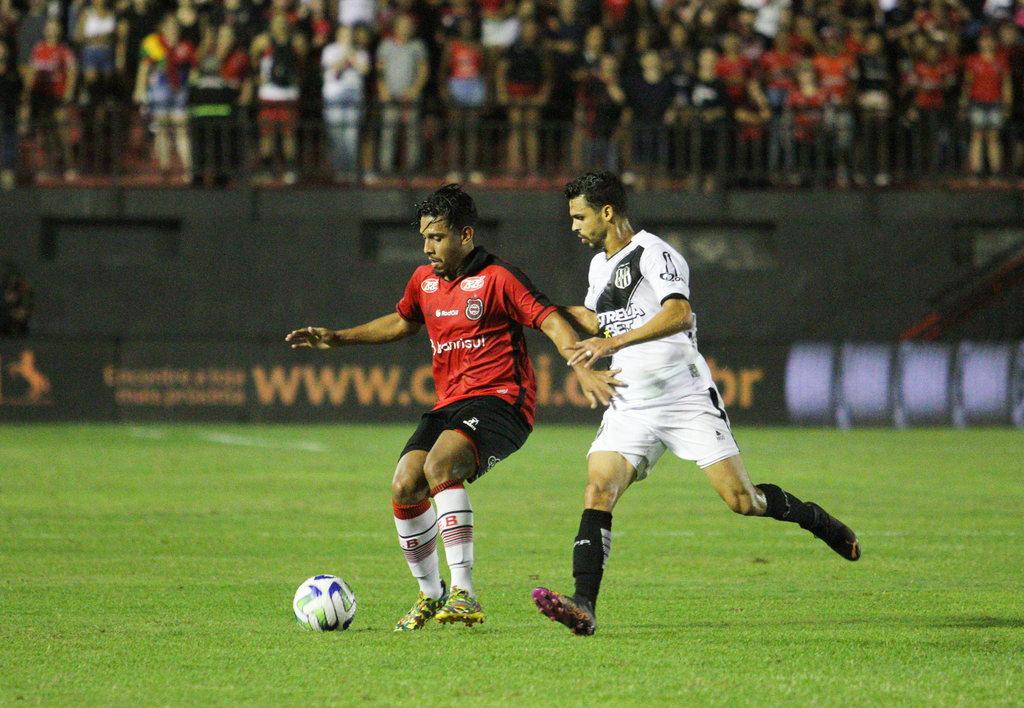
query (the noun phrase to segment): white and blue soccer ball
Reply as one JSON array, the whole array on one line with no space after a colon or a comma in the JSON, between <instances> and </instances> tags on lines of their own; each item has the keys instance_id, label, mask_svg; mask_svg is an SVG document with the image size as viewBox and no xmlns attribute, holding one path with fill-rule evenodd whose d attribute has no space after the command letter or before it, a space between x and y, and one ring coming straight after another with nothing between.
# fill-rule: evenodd
<instances>
[{"instance_id":1,"label":"white and blue soccer ball","mask_svg":"<svg viewBox=\"0 0 1024 708\"><path fill-rule=\"evenodd\" d=\"M294 614L300 625L307 630L320 632L325 631L345 630L352 624L357 608L356 596L345 581L335 575L325 575L313 576L301 584L296 592L293 603Z\"/></svg>"}]
</instances>

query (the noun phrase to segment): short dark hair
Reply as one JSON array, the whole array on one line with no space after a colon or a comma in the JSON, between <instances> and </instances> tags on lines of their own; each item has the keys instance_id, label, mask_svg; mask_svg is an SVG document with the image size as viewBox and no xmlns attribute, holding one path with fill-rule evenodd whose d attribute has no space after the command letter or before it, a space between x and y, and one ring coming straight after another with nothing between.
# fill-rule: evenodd
<instances>
[{"instance_id":1,"label":"short dark hair","mask_svg":"<svg viewBox=\"0 0 1024 708\"><path fill-rule=\"evenodd\" d=\"M564 190L565 197L570 201L582 195L589 206L597 211L608 205L612 206L616 214L625 215L628 210L628 205L626 191L622 182L615 174L605 171L586 173L567 184Z\"/></svg>"},{"instance_id":2,"label":"short dark hair","mask_svg":"<svg viewBox=\"0 0 1024 708\"><path fill-rule=\"evenodd\" d=\"M432 221L441 221L449 229L460 233L466 226L471 227L475 226L478 214L474 201L471 196L464 192L459 184L451 183L444 185L416 205L417 221L417 227L421 218L425 216L430 217Z\"/></svg>"}]
</instances>

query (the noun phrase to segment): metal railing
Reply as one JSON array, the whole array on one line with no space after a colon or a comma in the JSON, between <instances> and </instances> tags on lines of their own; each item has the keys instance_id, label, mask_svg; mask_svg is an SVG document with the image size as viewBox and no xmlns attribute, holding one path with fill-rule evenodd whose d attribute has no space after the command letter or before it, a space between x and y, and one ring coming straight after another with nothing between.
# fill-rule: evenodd
<instances>
[{"instance_id":1,"label":"metal railing","mask_svg":"<svg viewBox=\"0 0 1024 708\"><path fill-rule=\"evenodd\" d=\"M377 106L368 111L354 111L343 120L308 117L291 127L264 124L247 113L232 117L192 119L182 126L148 120L134 110L109 109L79 112L31 125L18 137L16 174L20 184L194 184L198 185L387 184L421 181L432 184L447 178L516 186L536 180L563 178L588 169L613 169L640 183L707 188L777 186L804 187L969 185L978 176L1016 187L1024 175L1024 125L1010 120L998 136L1003 158L999 169L973 174L969 168L970 126L959 115L936 113L910 120L900 117L870 121L850 113L847 123L826 120L800 127L785 113L762 122L744 123L722 118L708 120L694 112L672 124L616 126L600 130L582 120L538 120L513 126L499 117L457 113L441 116L413 111L407 106Z\"/></svg>"}]
</instances>

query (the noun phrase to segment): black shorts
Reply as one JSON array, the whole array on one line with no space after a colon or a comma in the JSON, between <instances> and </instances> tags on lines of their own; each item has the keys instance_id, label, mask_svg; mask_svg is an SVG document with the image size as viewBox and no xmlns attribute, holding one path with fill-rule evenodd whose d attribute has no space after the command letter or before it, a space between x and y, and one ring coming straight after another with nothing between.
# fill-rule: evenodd
<instances>
[{"instance_id":1,"label":"black shorts","mask_svg":"<svg viewBox=\"0 0 1024 708\"><path fill-rule=\"evenodd\" d=\"M444 430L457 430L469 439L475 450L477 466L475 474L465 481L472 482L520 448L525 443L532 429L524 416L510 404L495 396L479 396L458 401L423 415L419 425L402 451L401 456L413 450L429 451Z\"/></svg>"}]
</instances>

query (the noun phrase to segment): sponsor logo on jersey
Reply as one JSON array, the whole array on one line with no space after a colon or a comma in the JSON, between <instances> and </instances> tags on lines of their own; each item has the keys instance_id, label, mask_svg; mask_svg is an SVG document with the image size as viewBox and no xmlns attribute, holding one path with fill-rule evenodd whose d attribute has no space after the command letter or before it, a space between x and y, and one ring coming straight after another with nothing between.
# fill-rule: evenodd
<instances>
[{"instance_id":1,"label":"sponsor logo on jersey","mask_svg":"<svg viewBox=\"0 0 1024 708\"><path fill-rule=\"evenodd\" d=\"M445 317L456 316L460 313L458 309L451 310L447 310L435 309L435 317Z\"/></svg>"},{"instance_id":2,"label":"sponsor logo on jersey","mask_svg":"<svg viewBox=\"0 0 1024 708\"><path fill-rule=\"evenodd\" d=\"M435 356L457 350L474 350L485 346L485 337L480 336L478 337L470 338L448 342L436 342L432 340L430 342L433 355Z\"/></svg>"},{"instance_id":3,"label":"sponsor logo on jersey","mask_svg":"<svg viewBox=\"0 0 1024 708\"><path fill-rule=\"evenodd\" d=\"M466 318L472 321L477 321L481 319L484 313L484 304L482 299L476 298L471 298L466 301L465 314Z\"/></svg>"},{"instance_id":4,"label":"sponsor logo on jersey","mask_svg":"<svg viewBox=\"0 0 1024 708\"><path fill-rule=\"evenodd\" d=\"M437 278L429 278L421 281L421 287L424 292L428 293L432 293L437 291L439 286L439 282Z\"/></svg>"},{"instance_id":5,"label":"sponsor logo on jersey","mask_svg":"<svg viewBox=\"0 0 1024 708\"><path fill-rule=\"evenodd\" d=\"M463 279L460 286L463 291L473 291L478 290L483 287L486 276L480 275L482 276L471 277Z\"/></svg>"},{"instance_id":6,"label":"sponsor logo on jersey","mask_svg":"<svg viewBox=\"0 0 1024 708\"><path fill-rule=\"evenodd\" d=\"M487 461L486 471L488 471L501 461L501 458L497 458L496 456L490 456Z\"/></svg>"},{"instance_id":7,"label":"sponsor logo on jersey","mask_svg":"<svg viewBox=\"0 0 1024 708\"><path fill-rule=\"evenodd\" d=\"M628 288L632 281L632 277L630 263L626 263L619 266L614 273L614 283L617 288L623 289Z\"/></svg>"},{"instance_id":8,"label":"sponsor logo on jersey","mask_svg":"<svg viewBox=\"0 0 1024 708\"><path fill-rule=\"evenodd\" d=\"M644 311L633 303L624 308L621 308L607 312L598 312L599 325L605 333L605 337L615 336L631 330L639 319L645 316Z\"/></svg>"},{"instance_id":9,"label":"sponsor logo on jersey","mask_svg":"<svg viewBox=\"0 0 1024 708\"><path fill-rule=\"evenodd\" d=\"M664 270L660 275L660 279L670 282L680 282L684 279L680 276L669 252L665 251L662 254L665 263Z\"/></svg>"},{"instance_id":10,"label":"sponsor logo on jersey","mask_svg":"<svg viewBox=\"0 0 1024 708\"><path fill-rule=\"evenodd\" d=\"M698 367L694 364L690 363L688 367L690 373L692 378L700 378L700 373Z\"/></svg>"},{"instance_id":11,"label":"sponsor logo on jersey","mask_svg":"<svg viewBox=\"0 0 1024 708\"><path fill-rule=\"evenodd\" d=\"M475 417L472 418L464 421L463 422L465 425L475 431L479 423L479 419Z\"/></svg>"}]
</instances>

